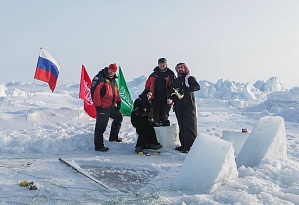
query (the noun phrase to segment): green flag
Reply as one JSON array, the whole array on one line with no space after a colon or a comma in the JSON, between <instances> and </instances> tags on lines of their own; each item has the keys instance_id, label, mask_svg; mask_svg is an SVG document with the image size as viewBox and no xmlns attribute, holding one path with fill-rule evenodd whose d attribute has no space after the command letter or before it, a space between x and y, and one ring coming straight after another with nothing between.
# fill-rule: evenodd
<instances>
[{"instance_id":1,"label":"green flag","mask_svg":"<svg viewBox=\"0 0 299 205\"><path fill-rule=\"evenodd\" d=\"M131 96L128 89L127 85L122 72L121 67L119 67L118 78L118 87L120 95L120 97L122 101L121 103L121 107L120 112L125 116L131 116L131 114L133 110L133 102L131 98Z\"/></svg>"}]
</instances>

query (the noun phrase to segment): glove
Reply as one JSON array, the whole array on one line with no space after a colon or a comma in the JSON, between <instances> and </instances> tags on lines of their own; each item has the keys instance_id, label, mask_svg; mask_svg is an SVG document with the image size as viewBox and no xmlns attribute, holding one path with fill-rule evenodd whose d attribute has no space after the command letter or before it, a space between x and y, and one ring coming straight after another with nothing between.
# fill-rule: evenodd
<instances>
[{"instance_id":1,"label":"glove","mask_svg":"<svg viewBox=\"0 0 299 205\"><path fill-rule=\"evenodd\" d=\"M153 127L157 127L157 125L154 121L154 119L151 119L150 122Z\"/></svg>"},{"instance_id":2,"label":"glove","mask_svg":"<svg viewBox=\"0 0 299 205\"><path fill-rule=\"evenodd\" d=\"M167 99L167 103L168 105L172 104L173 100L171 99Z\"/></svg>"},{"instance_id":3,"label":"glove","mask_svg":"<svg viewBox=\"0 0 299 205\"><path fill-rule=\"evenodd\" d=\"M116 110L120 110L121 108L121 102L117 102L116 104L117 104L115 108Z\"/></svg>"}]
</instances>

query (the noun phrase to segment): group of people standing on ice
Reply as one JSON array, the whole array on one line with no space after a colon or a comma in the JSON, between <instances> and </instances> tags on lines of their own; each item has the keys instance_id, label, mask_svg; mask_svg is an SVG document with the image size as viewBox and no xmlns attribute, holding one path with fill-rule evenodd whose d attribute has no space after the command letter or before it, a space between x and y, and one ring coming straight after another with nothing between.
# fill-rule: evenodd
<instances>
[{"instance_id":1,"label":"group of people standing on ice","mask_svg":"<svg viewBox=\"0 0 299 205\"><path fill-rule=\"evenodd\" d=\"M174 110L179 127L179 138L181 145L174 149L183 153L188 153L197 135L197 123L196 108L194 92L199 90L200 86L195 77L190 75L190 72L185 63L178 63L175 68L176 74L167 67L167 62L165 58L159 58L158 64L148 78L145 84L145 89L134 102L133 111L131 115L131 123L136 129L138 136L135 152L139 152L145 149L159 149L163 147L157 140L154 126L170 126L169 115L171 108ZM119 132L123 118L120 112L121 105L121 101L116 80L117 79L116 72L118 68L116 64L111 64L99 72L92 80L91 95L97 112L94 136L95 151L107 151L110 149L104 146L103 135L107 126L109 118L113 119L110 132L109 141L122 142L122 139L118 137Z\"/></svg>"}]
</instances>

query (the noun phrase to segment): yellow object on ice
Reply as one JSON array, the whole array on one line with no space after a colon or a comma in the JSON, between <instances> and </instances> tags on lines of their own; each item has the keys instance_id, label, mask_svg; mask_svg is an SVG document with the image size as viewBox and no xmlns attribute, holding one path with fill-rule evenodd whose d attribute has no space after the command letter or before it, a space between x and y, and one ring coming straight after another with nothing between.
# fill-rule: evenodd
<instances>
[{"instance_id":1,"label":"yellow object on ice","mask_svg":"<svg viewBox=\"0 0 299 205\"><path fill-rule=\"evenodd\" d=\"M28 186L28 181L26 180L24 180L19 183L21 187L25 187Z\"/></svg>"}]
</instances>

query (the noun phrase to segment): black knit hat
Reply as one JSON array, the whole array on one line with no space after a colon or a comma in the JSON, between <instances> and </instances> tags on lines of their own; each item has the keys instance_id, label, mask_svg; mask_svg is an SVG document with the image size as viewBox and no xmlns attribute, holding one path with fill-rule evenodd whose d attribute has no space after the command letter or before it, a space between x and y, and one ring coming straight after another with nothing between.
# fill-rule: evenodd
<instances>
[{"instance_id":1,"label":"black knit hat","mask_svg":"<svg viewBox=\"0 0 299 205\"><path fill-rule=\"evenodd\" d=\"M161 63L167 63L167 62L166 58L161 58L158 60L158 64Z\"/></svg>"}]
</instances>

